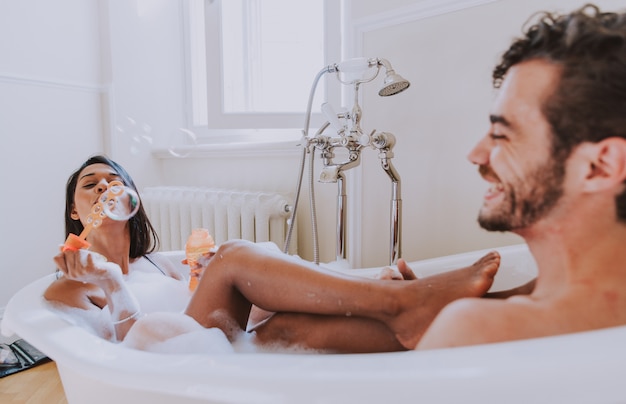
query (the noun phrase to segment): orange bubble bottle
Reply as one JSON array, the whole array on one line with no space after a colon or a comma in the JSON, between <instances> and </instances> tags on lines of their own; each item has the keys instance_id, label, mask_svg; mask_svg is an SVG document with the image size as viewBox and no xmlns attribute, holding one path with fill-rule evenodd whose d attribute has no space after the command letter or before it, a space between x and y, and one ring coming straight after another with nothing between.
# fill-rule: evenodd
<instances>
[{"instance_id":1,"label":"orange bubble bottle","mask_svg":"<svg viewBox=\"0 0 626 404\"><path fill-rule=\"evenodd\" d=\"M192 229L192 234L188 237L185 247L186 258L190 269L189 290L193 292L196 288L202 271L202 266L199 262L204 254L208 254L213 247L215 247L215 242L207 229L201 228Z\"/></svg>"}]
</instances>

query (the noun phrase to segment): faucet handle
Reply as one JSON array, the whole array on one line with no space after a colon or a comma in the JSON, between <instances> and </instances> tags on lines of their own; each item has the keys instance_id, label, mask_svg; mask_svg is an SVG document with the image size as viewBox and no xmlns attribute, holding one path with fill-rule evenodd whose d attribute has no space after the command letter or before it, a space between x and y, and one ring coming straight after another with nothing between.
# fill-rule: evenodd
<instances>
[{"instance_id":1,"label":"faucet handle","mask_svg":"<svg viewBox=\"0 0 626 404\"><path fill-rule=\"evenodd\" d=\"M375 129L369 134L370 135L361 133L358 138L358 143L364 147L366 147L372 145L372 140L376 131Z\"/></svg>"},{"instance_id":2,"label":"faucet handle","mask_svg":"<svg viewBox=\"0 0 626 404\"><path fill-rule=\"evenodd\" d=\"M341 123L338 117L338 115L335 111L332 105L326 102L321 105L321 110L325 117L336 132L340 135L345 131L345 127Z\"/></svg>"},{"instance_id":3,"label":"faucet handle","mask_svg":"<svg viewBox=\"0 0 626 404\"><path fill-rule=\"evenodd\" d=\"M395 136L393 134L386 132L381 132L373 137L373 146L378 149L391 149L395 146L396 140Z\"/></svg>"},{"instance_id":4,"label":"faucet handle","mask_svg":"<svg viewBox=\"0 0 626 404\"><path fill-rule=\"evenodd\" d=\"M320 175L319 182L324 183L337 183L339 175L340 167L336 165L330 165L322 168Z\"/></svg>"}]
</instances>

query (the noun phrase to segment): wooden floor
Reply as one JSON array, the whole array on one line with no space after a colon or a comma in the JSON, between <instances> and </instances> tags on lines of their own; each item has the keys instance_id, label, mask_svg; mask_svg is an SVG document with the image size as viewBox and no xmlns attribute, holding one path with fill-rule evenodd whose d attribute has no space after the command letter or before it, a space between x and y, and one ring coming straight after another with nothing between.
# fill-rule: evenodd
<instances>
[{"instance_id":1,"label":"wooden floor","mask_svg":"<svg viewBox=\"0 0 626 404\"><path fill-rule=\"evenodd\" d=\"M5 404L68 404L56 366L55 362L49 362L24 371L10 375L0 379L0 403Z\"/></svg>"}]
</instances>

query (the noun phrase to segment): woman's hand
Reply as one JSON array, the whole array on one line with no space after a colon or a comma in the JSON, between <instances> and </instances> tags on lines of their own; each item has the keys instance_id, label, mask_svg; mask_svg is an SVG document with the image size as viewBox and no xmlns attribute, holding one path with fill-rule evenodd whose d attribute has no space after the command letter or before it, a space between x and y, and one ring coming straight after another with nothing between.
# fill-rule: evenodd
<instances>
[{"instance_id":1,"label":"woman's hand","mask_svg":"<svg viewBox=\"0 0 626 404\"><path fill-rule=\"evenodd\" d=\"M185 258L180 262L184 265L189 265L191 269L196 269L200 270L207 266L211 258L215 255L216 251L216 249L211 249L209 252L205 253L204 252L198 261L194 263L193 268L190 264L187 258Z\"/></svg>"},{"instance_id":2,"label":"woman's hand","mask_svg":"<svg viewBox=\"0 0 626 404\"><path fill-rule=\"evenodd\" d=\"M181 261L181 263L190 267L190 276L199 279L209 263L211 258L215 255L216 251L215 249L211 249L208 253L203 253L201 257L196 261L190 263L188 259L186 258Z\"/></svg>"},{"instance_id":3,"label":"woman's hand","mask_svg":"<svg viewBox=\"0 0 626 404\"><path fill-rule=\"evenodd\" d=\"M91 252L87 250L81 250L75 251L69 250L61 253L54 257L54 261L59 269L63 272L68 279L79 281L85 283L91 283L100 287L106 291L112 288L115 289L114 284L118 284L123 281L121 269L116 263L107 262L105 258L99 254Z\"/></svg>"},{"instance_id":4,"label":"woman's hand","mask_svg":"<svg viewBox=\"0 0 626 404\"><path fill-rule=\"evenodd\" d=\"M140 307L137 301L125 283L120 266L112 262L107 262L102 255L86 250L73 251L69 250L61 253L54 257L54 261L59 269L64 273L67 279L94 284L103 290L111 317L112 324L115 330L115 335L118 341L123 340L127 332L141 315Z\"/></svg>"}]
</instances>

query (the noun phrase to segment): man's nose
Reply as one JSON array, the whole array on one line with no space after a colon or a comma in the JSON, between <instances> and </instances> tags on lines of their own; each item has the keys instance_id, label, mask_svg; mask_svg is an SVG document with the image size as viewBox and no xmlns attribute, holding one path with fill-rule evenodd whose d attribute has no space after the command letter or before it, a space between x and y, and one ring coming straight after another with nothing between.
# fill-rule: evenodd
<instances>
[{"instance_id":1,"label":"man's nose","mask_svg":"<svg viewBox=\"0 0 626 404\"><path fill-rule=\"evenodd\" d=\"M468 160L474 164L480 165L484 165L488 164L490 155L491 149L489 142L488 136L484 136L473 148L468 155Z\"/></svg>"}]
</instances>

